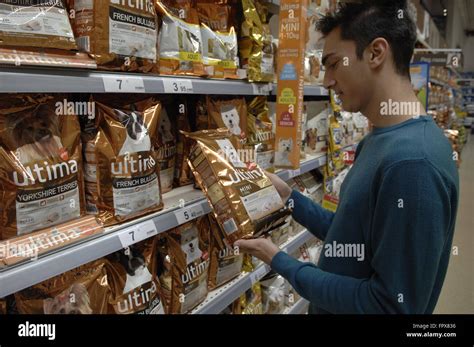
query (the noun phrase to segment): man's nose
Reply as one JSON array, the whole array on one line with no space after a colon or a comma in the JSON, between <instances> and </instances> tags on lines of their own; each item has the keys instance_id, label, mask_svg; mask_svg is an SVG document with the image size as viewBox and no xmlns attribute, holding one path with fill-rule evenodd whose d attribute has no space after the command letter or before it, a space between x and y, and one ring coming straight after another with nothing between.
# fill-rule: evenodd
<instances>
[{"instance_id":1,"label":"man's nose","mask_svg":"<svg viewBox=\"0 0 474 347\"><path fill-rule=\"evenodd\" d=\"M323 86L327 89L329 90L331 88L336 84L336 81L332 78L331 74L327 73L327 71L326 70L325 76L323 82Z\"/></svg>"}]
</instances>

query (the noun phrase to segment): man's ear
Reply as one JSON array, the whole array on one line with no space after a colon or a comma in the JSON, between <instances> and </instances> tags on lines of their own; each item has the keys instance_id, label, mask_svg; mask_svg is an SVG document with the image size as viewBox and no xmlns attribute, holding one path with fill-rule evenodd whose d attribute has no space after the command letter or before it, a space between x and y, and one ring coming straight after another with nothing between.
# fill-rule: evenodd
<instances>
[{"instance_id":1,"label":"man's ear","mask_svg":"<svg viewBox=\"0 0 474 347\"><path fill-rule=\"evenodd\" d=\"M390 46L387 40L380 37L375 39L369 44L364 53L365 54L371 69L379 69L386 61L389 54L389 50Z\"/></svg>"}]
</instances>

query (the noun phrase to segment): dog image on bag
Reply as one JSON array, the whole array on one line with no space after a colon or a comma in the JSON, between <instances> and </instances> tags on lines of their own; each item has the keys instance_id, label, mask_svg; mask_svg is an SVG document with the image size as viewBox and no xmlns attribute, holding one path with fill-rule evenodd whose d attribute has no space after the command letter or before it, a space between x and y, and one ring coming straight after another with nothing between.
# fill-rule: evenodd
<instances>
[{"instance_id":1,"label":"dog image on bag","mask_svg":"<svg viewBox=\"0 0 474 347\"><path fill-rule=\"evenodd\" d=\"M160 117L159 130L162 137L162 141L165 142L170 142L174 140L174 136L172 132L172 126L167 112L165 108L163 108Z\"/></svg>"},{"instance_id":2,"label":"dog image on bag","mask_svg":"<svg viewBox=\"0 0 474 347\"><path fill-rule=\"evenodd\" d=\"M148 269L147 265L145 261L144 256L133 247L129 247L122 252L119 252L119 261L127 272L126 283L123 292L124 294L129 292L136 288L141 286L146 283L151 282L152 276Z\"/></svg>"},{"instance_id":3,"label":"dog image on bag","mask_svg":"<svg viewBox=\"0 0 474 347\"><path fill-rule=\"evenodd\" d=\"M279 139L278 150L276 153L276 162L280 165L291 165L290 158L289 160L289 155L291 154L293 147L293 139L289 138L286 139L284 138Z\"/></svg>"},{"instance_id":4,"label":"dog image on bag","mask_svg":"<svg viewBox=\"0 0 474 347\"><path fill-rule=\"evenodd\" d=\"M201 259L202 255L202 251L200 250L199 245L198 228L190 228L182 232L181 243L181 248L186 256L186 260L187 264L189 264L197 260Z\"/></svg>"},{"instance_id":5,"label":"dog image on bag","mask_svg":"<svg viewBox=\"0 0 474 347\"><path fill-rule=\"evenodd\" d=\"M240 118L239 113L235 106L233 105L228 105L224 104L221 108L221 116L222 120L227 128L230 130L233 135L235 135L239 136L242 132L240 126Z\"/></svg>"},{"instance_id":6,"label":"dog image on bag","mask_svg":"<svg viewBox=\"0 0 474 347\"><path fill-rule=\"evenodd\" d=\"M61 142L58 120L58 117L50 116L53 114L46 104L42 104L33 112L27 115L14 124L13 129L13 134L19 146L15 152L17 159L23 164L41 160L53 156L59 156L64 160L68 160L64 147Z\"/></svg>"},{"instance_id":7,"label":"dog image on bag","mask_svg":"<svg viewBox=\"0 0 474 347\"><path fill-rule=\"evenodd\" d=\"M90 306L90 298L86 287L80 283L74 283L73 285L55 297L47 299L43 301L44 314L92 314L92 310Z\"/></svg>"},{"instance_id":8,"label":"dog image on bag","mask_svg":"<svg viewBox=\"0 0 474 347\"><path fill-rule=\"evenodd\" d=\"M114 110L121 121L121 123L126 127L127 133L126 131L127 137L121 148L119 155L124 155L134 153L150 151L151 147L151 142L148 130L145 125L141 116L135 112L131 112L130 114L125 113L119 110Z\"/></svg>"}]
</instances>

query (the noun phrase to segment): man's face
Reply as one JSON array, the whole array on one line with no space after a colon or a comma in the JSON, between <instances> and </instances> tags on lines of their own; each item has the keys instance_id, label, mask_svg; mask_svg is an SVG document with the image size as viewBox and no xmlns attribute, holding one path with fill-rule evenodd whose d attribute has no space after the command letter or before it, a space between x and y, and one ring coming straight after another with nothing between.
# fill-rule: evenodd
<instances>
[{"instance_id":1,"label":"man's face","mask_svg":"<svg viewBox=\"0 0 474 347\"><path fill-rule=\"evenodd\" d=\"M340 97L342 104L344 110L350 112L362 112L368 104L372 93L372 72L367 65L365 54L362 60L358 59L356 53L356 45L354 41L346 40L342 40L340 34L340 29L339 27L326 36L323 57L323 63L326 69L324 81L324 87L331 89Z\"/></svg>"}]
</instances>

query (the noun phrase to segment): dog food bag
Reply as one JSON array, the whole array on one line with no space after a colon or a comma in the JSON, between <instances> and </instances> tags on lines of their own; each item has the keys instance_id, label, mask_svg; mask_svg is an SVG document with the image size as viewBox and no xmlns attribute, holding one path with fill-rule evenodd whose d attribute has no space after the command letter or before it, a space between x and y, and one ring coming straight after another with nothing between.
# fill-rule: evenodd
<instances>
[{"instance_id":1,"label":"dog food bag","mask_svg":"<svg viewBox=\"0 0 474 347\"><path fill-rule=\"evenodd\" d=\"M0 164L2 175L0 175L0 192L2 196L0 207L2 211L1 226L1 239L7 239L57 225L78 218L85 213L81 142L79 121L75 115L57 115L56 101L52 98L37 96L12 95L0 98Z\"/></svg>"},{"instance_id":2,"label":"dog food bag","mask_svg":"<svg viewBox=\"0 0 474 347\"><path fill-rule=\"evenodd\" d=\"M246 98L220 99L207 96L207 109L209 116L209 121L210 123L208 129L221 128L227 127L231 133L241 139L246 138L247 124L247 107L245 99Z\"/></svg>"},{"instance_id":3,"label":"dog food bag","mask_svg":"<svg viewBox=\"0 0 474 347\"><path fill-rule=\"evenodd\" d=\"M110 290L106 267L107 261L102 259L82 266L19 292L14 294L19 314L107 314L107 309L111 291Z\"/></svg>"},{"instance_id":4,"label":"dog food bag","mask_svg":"<svg viewBox=\"0 0 474 347\"><path fill-rule=\"evenodd\" d=\"M166 193L172 190L175 172L176 145L175 128L175 124L171 123L171 118L167 111L167 107L162 107L158 128L158 135L157 137L158 141L155 146L157 151L160 170L161 193Z\"/></svg>"},{"instance_id":5,"label":"dog food bag","mask_svg":"<svg viewBox=\"0 0 474 347\"><path fill-rule=\"evenodd\" d=\"M206 195L219 225L223 231L228 243L232 244L240 238L258 237L276 227L284 221L288 213L277 191L263 170L253 162L248 165L242 162L236 149L239 143L226 127L215 130L207 130L185 134L198 142L190 155L188 162L192 169L196 179Z\"/></svg>"},{"instance_id":6,"label":"dog food bag","mask_svg":"<svg viewBox=\"0 0 474 347\"><path fill-rule=\"evenodd\" d=\"M238 45L236 30L230 23L231 8L228 4L219 2L215 0L198 0L196 5L201 26L201 33L203 44L203 61L207 72L210 77L221 78L237 78L237 69L239 68Z\"/></svg>"},{"instance_id":7,"label":"dog food bag","mask_svg":"<svg viewBox=\"0 0 474 347\"><path fill-rule=\"evenodd\" d=\"M148 98L129 105L119 106L111 106L95 101L96 117L90 123L83 124L85 148L85 172L87 207L88 213L98 215L105 225L109 225L122 222L163 208L160 185L159 171L158 152L154 145L158 142L158 129L162 107L160 102L152 98Z\"/></svg>"},{"instance_id":8,"label":"dog food bag","mask_svg":"<svg viewBox=\"0 0 474 347\"><path fill-rule=\"evenodd\" d=\"M0 0L0 47L6 46L44 48L50 48L66 50L73 50L77 49L73 33L66 8L61 0L54 1L48 0L26 0L22 1L12 0Z\"/></svg>"},{"instance_id":9,"label":"dog food bag","mask_svg":"<svg viewBox=\"0 0 474 347\"><path fill-rule=\"evenodd\" d=\"M110 308L111 313L120 314L165 314L164 305L161 298L161 287L157 273L156 238L151 238L114 253L108 257L111 266L107 269L112 293L110 300Z\"/></svg>"},{"instance_id":10,"label":"dog food bag","mask_svg":"<svg viewBox=\"0 0 474 347\"><path fill-rule=\"evenodd\" d=\"M271 273L264 278L260 281L262 293L262 298L263 310L264 314L280 314L284 311L285 307L285 281L283 277L275 273Z\"/></svg>"},{"instance_id":11,"label":"dog food bag","mask_svg":"<svg viewBox=\"0 0 474 347\"><path fill-rule=\"evenodd\" d=\"M208 236L204 238L195 223L186 223L159 236L158 246L159 256L159 263L158 272L164 295L167 301L167 312L173 314L183 314L189 312L206 298L208 290L207 286L208 276L209 256L206 244Z\"/></svg>"},{"instance_id":12,"label":"dog food bag","mask_svg":"<svg viewBox=\"0 0 474 347\"><path fill-rule=\"evenodd\" d=\"M189 132L191 129L189 118L189 104L184 97L177 98L178 102L174 107L173 117L175 117L177 125L176 130L176 137L177 141L176 148L176 159L174 175L174 180L175 186L179 187L191 184L193 183L193 175L191 169L187 163L187 159L194 143L194 141L182 134L179 130L183 130Z\"/></svg>"},{"instance_id":13,"label":"dog food bag","mask_svg":"<svg viewBox=\"0 0 474 347\"><path fill-rule=\"evenodd\" d=\"M191 0L170 0L166 1L156 0L156 7L162 21L161 28L159 34L159 70L160 74L169 75L184 75L205 76L205 72L203 62L203 44L199 22L199 17L196 8L193 8Z\"/></svg>"},{"instance_id":14,"label":"dog food bag","mask_svg":"<svg viewBox=\"0 0 474 347\"><path fill-rule=\"evenodd\" d=\"M254 151L256 158L256 163L263 169L270 172L274 171L273 163L274 165L275 141L275 135L272 130L272 124L268 116L268 108L265 96L257 96L248 104L247 129L247 143Z\"/></svg>"},{"instance_id":15,"label":"dog food bag","mask_svg":"<svg viewBox=\"0 0 474 347\"><path fill-rule=\"evenodd\" d=\"M158 21L153 0L128 1L122 0L99 1L87 0L72 0L70 6L75 12L73 23L78 45L80 50L89 53L94 57L101 68L109 70L134 71L149 72L155 70L158 58L157 50Z\"/></svg>"},{"instance_id":16,"label":"dog food bag","mask_svg":"<svg viewBox=\"0 0 474 347\"><path fill-rule=\"evenodd\" d=\"M210 229L210 249L209 282L208 284L210 291L226 283L236 277L240 275L242 269L243 253L239 252L238 248L234 247L226 242L225 236L219 226L214 216L209 215L204 218L208 219L207 223L201 225L209 231Z\"/></svg>"},{"instance_id":17,"label":"dog food bag","mask_svg":"<svg viewBox=\"0 0 474 347\"><path fill-rule=\"evenodd\" d=\"M305 136L304 141L305 153L313 155L327 152L329 129L330 106L328 102L314 101L310 101L306 103L307 111L307 119L304 136Z\"/></svg>"},{"instance_id":18,"label":"dog food bag","mask_svg":"<svg viewBox=\"0 0 474 347\"><path fill-rule=\"evenodd\" d=\"M243 294L234 302L232 310L234 314L253 314L251 315L259 314L263 314L262 295L260 282L256 282L254 285Z\"/></svg>"},{"instance_id":19,"label":"dog food bag","mask_svg":"<svg viewBox=\"0 0 474 347\"><path fill-rule=\"evenodd\" d=\"M272 37L267 22L267 16L268 10L265 4L262 0L242 0L242 4L244 16L244 20L242 24L241 35L239 43L239 48L243 67L247 69L247 74L249 82L273 82L274 76L274 47L272 43Z\"/></svg>"}]
</instances>

